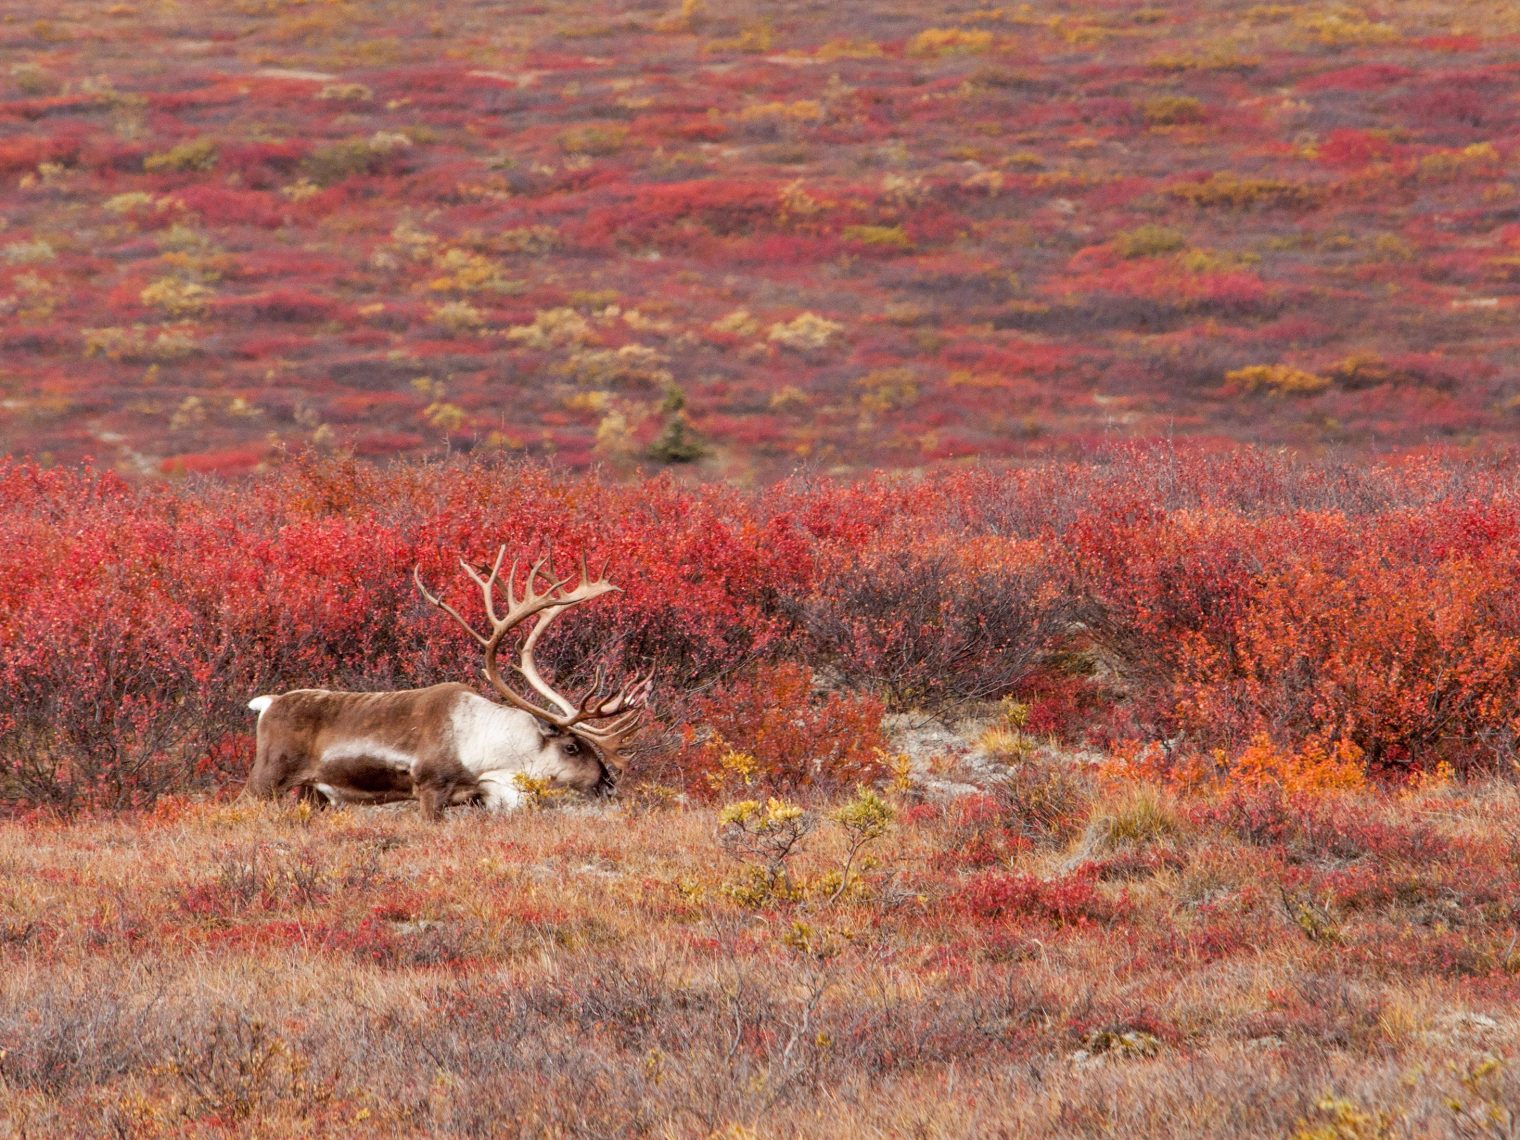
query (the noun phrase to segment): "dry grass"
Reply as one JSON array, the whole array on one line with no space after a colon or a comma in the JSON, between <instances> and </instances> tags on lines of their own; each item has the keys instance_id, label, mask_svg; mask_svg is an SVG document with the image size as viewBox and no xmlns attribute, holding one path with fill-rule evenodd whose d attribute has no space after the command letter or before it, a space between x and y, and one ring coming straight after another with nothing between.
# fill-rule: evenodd
<instances>
[{"instance_id":1,"label":"dry grass","mask_svg":"<svg viewBox=\"0 0 1520 1140\"><path fill-rule=\"evenodd\" d=\"M330 812L169 802L149 816L6 824L0 841L0 1127L14 1135L540 1134L545 1135L1378 1135L1467 1134L1454 1103L1498 1131L1520 1090L1509 1068L1515 1025L1514 788L1496 785L1293 805L1175 803L1142 789L1092 795L1086 836L1027 838L1013 804L988 794L941 807L901 803L888 834L864 848L861 881L837 890L849 836L824 813L788 866L794 891L757 899L739 863L721 853L713 808L568 808L500 818L465 812L429 828L411 812ZM1010 832L1003 856L976 842L1001 828Z\"/></svg>"}]
</instances>

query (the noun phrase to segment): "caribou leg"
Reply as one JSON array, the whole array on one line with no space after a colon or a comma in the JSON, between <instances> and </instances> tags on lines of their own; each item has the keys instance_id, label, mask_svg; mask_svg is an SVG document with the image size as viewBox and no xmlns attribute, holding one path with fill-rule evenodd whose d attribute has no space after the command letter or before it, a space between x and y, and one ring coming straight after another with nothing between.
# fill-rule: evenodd
<instances>
[{"instance_id":1,"label":"caribou leg","mask_svg":"<svg viewBox=\"0 0 1520 1140\"><path fill-rule=\"evenodd\" d=\"M456 785L454 781L440 781L417 785L416 793L423 817L433 823L443 820L443 809L451 803Z\"/></svg>"}]
</instances>

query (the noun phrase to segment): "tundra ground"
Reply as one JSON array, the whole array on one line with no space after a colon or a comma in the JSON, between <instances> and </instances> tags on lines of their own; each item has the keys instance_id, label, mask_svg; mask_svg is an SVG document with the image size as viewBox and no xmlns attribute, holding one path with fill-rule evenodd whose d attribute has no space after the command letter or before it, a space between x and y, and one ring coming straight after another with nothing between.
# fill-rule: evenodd
<instances>
[{"instance_id":1,"label":"tundra ground","mask_svg":"<svg viewBox=\"0 0 1520 1140\"><path fill-rule=\"evenodd\" d=\"M1516 1124L1515 1002L1520 993L1520 794L1509 780L1295 797L1269 792L1180 796L1035 751L982 791L930 803L906 779L880 797L811 804L800 817L778 802L724 808L630 798L607 808L567 802L502 818L464 809L429 827L410 809L333 811L164 799L149 813L0 824L0 1129L11 1135L437 1135L1407 1136L1511 1134ZM788 819L805 835L789 855L773 839ZM849 843L866 838L843 880Z\"/></svg>"}]
</instances>

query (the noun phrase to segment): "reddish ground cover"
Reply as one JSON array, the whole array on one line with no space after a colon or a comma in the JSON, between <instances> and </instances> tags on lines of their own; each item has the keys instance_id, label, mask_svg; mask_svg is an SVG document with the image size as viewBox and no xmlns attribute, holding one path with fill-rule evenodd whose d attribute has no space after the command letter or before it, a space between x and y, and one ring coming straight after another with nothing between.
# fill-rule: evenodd
<instances>
[{"instance_id":1,"label":"reddish ground cover","mask_svg":"<svg viewBox=\"0 0 1520 1140\"><path fill-rule=\"evenodd\" d=\"M763 481L799 462L858 468L1076 454L1099 439L1185 437L1369 451L1515 434L1515 158L1520 116L1512 85L1515 14L1418 4L1379 9L1247 4L922 9L874 2L778 9L764 5L450 4L446 18L394 0L318 4L219 0L185 7L6 4L0 39L14 65L0 81L1 449L142 471L249 471L284 445L352 448L364 456L487 448L618 467L700 458L713 475Z\"/></svg>"},{"instance_id":2,"label":"reddish ground cover","mask_svg":"<svg viewBox=\"0 0 1520 1140\"><path fill-rule=\"evenodd\" d=\"M1387 792L1243 793L1199 801L1128 781L1110 785L1064 756L1025 756L1017 786L947 804L921 802L911 789L800 807L740 800L723 809L646 801L607 811L551 806L506 817L459 816L428 826L413 811L334 812L163 799L153 812L0 824L0 1089L0 1128L25 1135L237 1136L384 1135L1059 1135L1372 1137L1505 1135L1516 1110L1517 897L1514 783L1492 780ZM780 856L782 829L802 837Z\"/></svg>"}]
</instances>

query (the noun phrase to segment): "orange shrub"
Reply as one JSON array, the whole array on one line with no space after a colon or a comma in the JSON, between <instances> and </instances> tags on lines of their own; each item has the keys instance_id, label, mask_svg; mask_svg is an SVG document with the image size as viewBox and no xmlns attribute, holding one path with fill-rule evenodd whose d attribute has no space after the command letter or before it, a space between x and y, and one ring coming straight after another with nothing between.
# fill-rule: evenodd
<instances>
[{"instance_id":1,"label":"orange shrub","mask_svg":"<svg viewBox=\"0 0 1520 1140\"><path fill-rule=\"evenodd\" d=\"M1508 608L1514 570L1459 557L1432 564L1399 564L1397 551L1377 546L1356 556L1349 566L1335 568L1316 559L1264 578L1226 643L1186 638L1177 691L1179 726L1201 737L1224 741L1298 741L1297 747L1348 758L1354 753L1374 766L1447 758L1462 763L1475 734L1504 728L1520 713L1520 647Z\"/></svg>"},{"instance_id":2,"label":"orange shrub","mask_svg":"<svg viewBox=\"0 0 1520 1140\"><path fill-rule=\"evenodd\" d=\"M1311 792L1355 789L1364 785L1361 750L1352 742L1344 740L1328 745L1312 741L1298 752L1286 752L1277 748L1265 735L1258 737L1230 763L1227 774L1230 779L1247 787L1277 787L1287 792Z\"/></svg>"}]
</instances>

